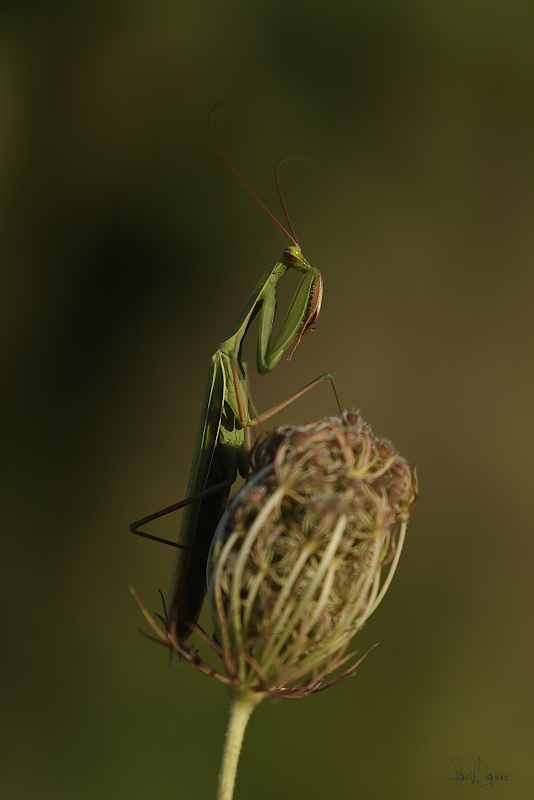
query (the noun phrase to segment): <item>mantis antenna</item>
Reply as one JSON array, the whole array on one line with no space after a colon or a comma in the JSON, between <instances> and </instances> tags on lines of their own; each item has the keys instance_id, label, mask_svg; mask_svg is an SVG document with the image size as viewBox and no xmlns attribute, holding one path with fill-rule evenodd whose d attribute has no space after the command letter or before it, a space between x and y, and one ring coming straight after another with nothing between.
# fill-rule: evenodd
<instances>
[{"instance_id":1,"label":"mantis antenna","mask_svg":"<svg viewBox=\"0 0 534 800\"><path fill-rule=\"evenodd\" d=\"M284 200L283 199L279 179L279 169L280 165L292 157L282 159L277 165L275 175L276 185L282 208L289 230L285 228L252 188L244 178L224 151L214 135L212 123L212 117L215 110L221 105L228 101L221 101L214 106L209 113L208 118L208 129L211 140L215 148L221 157L255 200L265 211L275 223L298 248L300 246L289 218Z\"/></svg>"}]
</instances>

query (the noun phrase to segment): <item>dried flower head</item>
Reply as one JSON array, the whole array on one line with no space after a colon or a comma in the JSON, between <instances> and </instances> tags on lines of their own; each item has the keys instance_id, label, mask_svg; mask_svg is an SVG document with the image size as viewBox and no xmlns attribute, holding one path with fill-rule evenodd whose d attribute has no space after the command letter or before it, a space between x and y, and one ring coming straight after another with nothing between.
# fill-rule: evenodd
<instances>
[{"instance_id":1,"label":"dried flower head","mask_svg":"<svg viewBox=\"0 0 534 800\"><path fill-rule=\"evenodd\" d=\"M347 646L385 596L400 557L410 510L417 498L417 477L388 440L378 439L357 412L345 412L341 418L330 418L300 427L283 426L259 439L253 451L250 476L228 505L215 534L208 566L208 599L215 631L212 639L196 624L196 633L214 649L224 664L226 675L214 669L168 627L162 632L135 593L142 612L162 643L198 669L240 692L258 696L301 697L323 689L354 673L365 654L356 661L354 652L346 656ZM351 665L335 677L331 674L348 661Z\"/></svg>"},{"instance_id":2,"label":"dried flower head","mask_svg":"<svg viewBox=\"0 0 534 800\"><path fill-rule=\"evenodd\" d=\"M231 683L251 690L286 697L308 695L354 672L355 663L334 679L325 679L351 656L344 655L351 639L380 603L389 585L401 551L410 509L416 498L416 478L389 441L378 439L357 413L345 412L341 418L331 418L301 427L282 427L260 439L253 452L251 476L228 505L213 542L208 571L208 594L216 644ZM384 580L381 573L388 562L391 566ZM306 680L298 686L292 685L306 676Z\"/></svg>"}]
</instances>

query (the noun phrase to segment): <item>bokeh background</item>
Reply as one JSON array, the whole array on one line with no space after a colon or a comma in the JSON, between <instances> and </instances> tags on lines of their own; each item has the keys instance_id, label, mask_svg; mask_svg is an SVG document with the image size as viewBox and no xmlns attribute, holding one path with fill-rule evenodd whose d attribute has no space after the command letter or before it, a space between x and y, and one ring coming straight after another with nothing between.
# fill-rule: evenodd
<instances>
[{"instance_id":1,"label":"bokeh background","mask_svg":"<svg viewBox=\"0 0 534 800\"><path fill-rule=\"evenodd\" d=\"M380 641L355 678L306 701L264 703L255 711L246 738L236 792L238 798L446 798L454 795L453 758L458 757L467 773L477 758L510 780L490 790L513 800L532 796L532 484L534 177L534 6L521 0L359 0L242 2L113 0L88 2L5 0L0 11L0 144L2 268L3 495L2 795L10 800L175 797L183 800L213 798L227 715L225 688L168 658L135 631L141 617L127 589L132 582L152 610L159 607L158 589L167 590L173 557L167 548L128 535L127 523L184 495L209 358L261 273L288 242L220 160L207 136L207 113L218 100L234 99L216 111L214 123L222 145L261 197L278 212L272 169L279 159L294 154L312 158L284 165L282 187L306 256L325 276L325 303L317 331L305 338L289 368L252 382L257 406L264 409L325 370L335 372L342 398L418 465L422 489L397 575L385 601L358 637L360 651ZM325 385L279 416L279 422L303 423L336 411ZM163 535L176 536L178 518L162 526ZM462 790L474 797L481 787L471 783Z\"/></svg>"}]
</instances>

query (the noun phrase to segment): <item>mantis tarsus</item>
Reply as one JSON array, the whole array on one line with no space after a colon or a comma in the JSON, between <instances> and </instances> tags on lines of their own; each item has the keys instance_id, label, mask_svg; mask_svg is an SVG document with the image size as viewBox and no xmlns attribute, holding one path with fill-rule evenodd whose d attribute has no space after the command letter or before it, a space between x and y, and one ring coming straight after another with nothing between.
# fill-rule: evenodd
<instances>
[{"instance_id":1,"label":"mantis tarsus","mask_svg":"<svg viewBox=\"0 0 534 800\"><path fill-rule=\"evenodd\" d=\"M251 428L263 422L322 381L330 380L339 403L332 374L324 373L306 386L261 415L254 417L241 356L243 340L254 318L259 314L259 326L257 348L257 372L267 375L274 369L288 349L287 363L304 335L318 318L322 302L323 284L320 272L309 264L302 254L287 214L277 181L282 206L291 234L285 229L247 184L216 142L210 127L210 134L217 150L246 187L294 244L284 249L281 256L267 268L242 309L230 330L212 357L193 457L186 499L131 524L129 529L134 533L164 542L175 544L138 530L141 526L178 508L184 508L166 613L167 634L182 642L190 635L202 607L206 589L206 567L209 549L231 488L239 473L245 478L248 472L247 454L251 445ZM291 267L303 274L290 306L273 341L271 337L276 307L276 289L279 280Z\"/></svg>"}]
</instances>

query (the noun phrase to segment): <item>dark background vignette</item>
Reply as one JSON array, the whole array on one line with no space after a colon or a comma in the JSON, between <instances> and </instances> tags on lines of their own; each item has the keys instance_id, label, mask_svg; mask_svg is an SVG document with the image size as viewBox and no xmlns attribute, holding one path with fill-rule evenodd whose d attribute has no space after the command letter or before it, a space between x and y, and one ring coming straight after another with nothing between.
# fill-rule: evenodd
<instances>
[{"instance_id":1,"label":"dark background vignette","mask_svg":"<svg viewBox=\"0 0 534 800\"><path fill-rule=\"evenodd\" d=\"M219 140L255 189L277 214L273 172L277 160L293 153L314 160L284 165L282 187L305 254L324 273L326 302L316 332L306 337L289 368L253 381L254 398L262 410L325 370L334 371L343 399L418 464L422 487L397 575L383 604L354 642L360 651L381 641L351 681L301 703L263 703L254 714L245 742L235 797L450 797L454 755L468 771L479 755L494 773L510 773L507 797L529 798L528 756L532 750L532 513L532 309L534 230L534 8L523 2L295 2L111 2L5 2L0 10L0 230L2 242L1 344L3 421L3 743L2 796L19 799L173 796L186 800L214 797L227 711L225 690L182 664L168 669L166 655L135 633L140 616L127 588L132 582L151 610L159 610L158 587L167 592L173 553L128 535L127 522L183 497L209 358L262 272L288 242L219 160L207 137L207 111L221 99L236 100L218 110L214 122ZM330 392L323 386L277 417L277 422L303 422L336 412ZM174 537L178 520L161 529Z\"/></svg>"}]
</instances>

